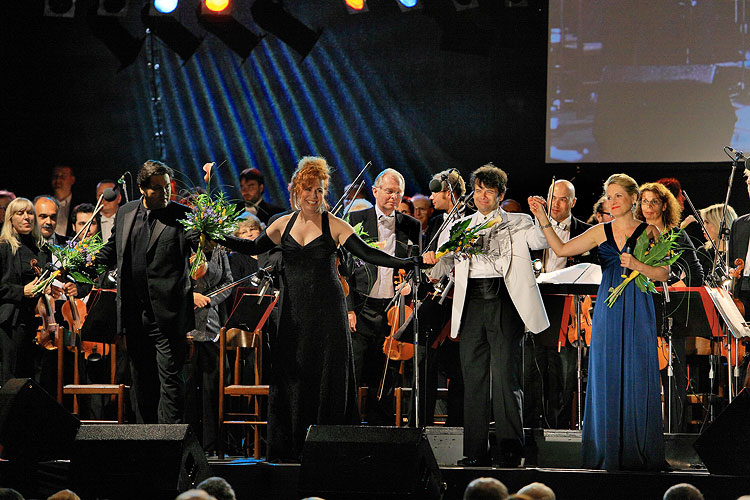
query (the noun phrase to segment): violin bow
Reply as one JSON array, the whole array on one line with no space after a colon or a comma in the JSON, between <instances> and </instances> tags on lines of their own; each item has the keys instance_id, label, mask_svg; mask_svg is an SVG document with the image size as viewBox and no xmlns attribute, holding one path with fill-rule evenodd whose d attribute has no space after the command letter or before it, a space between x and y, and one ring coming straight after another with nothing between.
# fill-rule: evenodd
<instances>
[{"instance_id":1,"label":"violin bow","mask_svg":"<svg viewBox=\"0 0 750 500\"><path fill-rule=\"evenodd\" d=\"M349 189L346 189L341 197L334 206L334 207L330 212L335 215L341 207L347 195L361 179L365 172L372 163L371 161L368 161L360 171L353 181L349 185Z\"/></svg>"}]
</instances>

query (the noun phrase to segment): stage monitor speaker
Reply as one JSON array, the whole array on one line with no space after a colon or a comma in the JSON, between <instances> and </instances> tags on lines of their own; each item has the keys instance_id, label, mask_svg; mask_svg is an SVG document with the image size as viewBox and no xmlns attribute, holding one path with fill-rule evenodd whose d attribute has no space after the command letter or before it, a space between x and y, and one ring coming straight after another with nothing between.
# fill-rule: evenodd
<instances>
[{"instance_id":1,"label":"stage monitor speaker","mask_svg":"<svg viewBox=\"0 0 750 500\"><path fill-rule=\"evenodd\" d=\"M732 401L724 411L720 413L713 423L695 440L694 447L701 460L711 474L741 475L750 476L750 460L748 460L748 453L750 446L750 390L744 388Z\"/></svg>"},{"instance_id":2,"label":"stage monitor speaker","mask_svg":"<svg viewBox=\"0 0 750 500\"><path fill-rule=\"evenodd\" d=\"M299 487L299 494L306 496L319 496L328 500L347 499L385 499L389 498L435 500L442 498L446 488L428 440L423 429L386 427L346 426L313 426L309 429L303 449Z\"/></svg>"},{"instance_id":3,"label":"stage monitor speaker","mask_svg":"<svg viewBox=\"0 0 750 500\"><path fill-rule=\"evenodd\" d=\"M186 424L129 424L125 425L92 425L82 426L76 438L71 465L71 488L83 498L162 498L172 500L181 492L194 487L201 481L211 476L207 459L190 426Z\"/></svg>"},{"instance_id":4,"label":"stage monitor speaker","mask_svg":"<svg viewBox=\"0 0 750 500\"><path fill-rule=\"evenodd\" d=\"M2 448L2 457L12 461L36 462L70 458L71 452L80 421L60 404L40 386L31 379L21 379L16 378L8 381L0 390L0 444Z\"/></svg>"}]
</instances>

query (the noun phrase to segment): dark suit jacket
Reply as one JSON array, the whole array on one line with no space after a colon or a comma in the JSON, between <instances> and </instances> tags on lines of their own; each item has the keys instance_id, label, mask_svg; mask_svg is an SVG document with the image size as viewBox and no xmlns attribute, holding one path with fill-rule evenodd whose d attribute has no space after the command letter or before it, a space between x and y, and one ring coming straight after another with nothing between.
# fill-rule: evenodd
<instances>
[{"instance_id":1,"label":"dark suit jacket","mask_svg":"<svg viewBox=\"0 0 750 500\"><path fill-rule=\"evenodd\" d=\"M22 267L20 251L13 254L11 246L4 242L0 246L0 325L10 320L13 325L18 317L18 312L22 306L27 306L32 308L37 299L25 299L23 290L26 283L22 279ZM43 268L50 259L49 251L39 250L36 255L39 262L39 266Z\"/></svg>"},{"instance_id":2,"label":"dark suit jacket","mask_svg":"<svg viewBox=\"0 0 750 500\"><path fill-rule=\"evenodd\" d=\"M194 318L192 293L193 289L189 275L189 259L199 240L199 234L194 231L188 231L177 221L185 218L189 208L171 201L166 208L154 212L157 218L149 241L147 253L147 278L151 305L160 330L167 335L183 335L194 328ZM98 255L98 259L108 267L116 266L118 274L117 306L118 310L118 332L123 334L123 321L124 315L133 313L132 305L122 302L122 285L123 262L130 239L130 236L138 206L142 201L138 199L125 204L118 210L112 235ZM126 272L130 268L128 262Z\"/></svg>"},{"instance_id":3,"label":"dark suit jacket","mask_svg":"<svg viewBox=\"0 0 750 500\"><path fill-rule=\"evenodd\" d=\"M280 213L285 212L286 208L279 207L271 204L262 199L257 206L257 216L264 224L268 225L270 224L269 220L275 215ZM237 205L239 206L241 210L245 210L245 205L244 201L240 201Z\"/></svg>"},{"instance_id":4,"label":"dark suit jacket","mask_svg":"<svg viewBox=\"0 0 750 500\"><path fill-rule=\"evenodd\" d=\"M407 257L409 252L409 241L414 245L419 245L421 237L421 223L414 218L395 210L396 221L395 225L396 233L396 242L395 257ZM364 295L369 295L371 289L377 278L377 266L367 263L356 266L350 254L347 259L349 274L348 284L351 290L355 290ZM372 238L378 238L377 221L375 207L349 213L349 222L352 227L362 221L363 230ZM348 310L354 310L356 303L356 294L350 293L347 299Z\"/></svg>"},{"instance_id":5,"label":"dark suit jacket","mask_svg":"<svg viewBox=\"0 0 750 500\"><path fill-rule=\"evenodd\" d=\"M733 265L735 259L740 258L744 260L747 255L748 245L750 238L750 214L746 214L736 219L733 223L730 230L729 250L730 264ZM746 262L746 266L750 264Z\"/></svg>"}]
</instances>

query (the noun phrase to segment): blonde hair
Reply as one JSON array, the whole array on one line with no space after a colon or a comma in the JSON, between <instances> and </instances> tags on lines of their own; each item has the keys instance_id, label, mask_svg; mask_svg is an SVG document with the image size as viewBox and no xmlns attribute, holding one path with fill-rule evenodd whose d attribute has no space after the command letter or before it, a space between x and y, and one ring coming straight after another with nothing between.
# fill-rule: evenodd
<instances>
[{"instance_id":1,"label":"blonde hair","mask_svg":"<svg viewBox=\"0 0 750 500\"><path fill-rule=\"evenodd\" d=\"M7 243L11 248L14 256L20 246L19 236L12 224L11 219L14 214L21 210L26 210L30 209L34 217L32 229L32 234L35 242L38 248L42 248L45 242L38 223L33 203L27 198L20 197L11 201L7 207L3 226L0 232L0 243Z\"/></svg>"},{"instance_id":2,"label":"blonde hair","mask_svg":"<svg viewBox=\"0 0 750 500\"><path fill-rule=\"evenodd\" d=\"M706 223L710 223L716 227L718 232L720 227L724 204L722 203L718 203L699 210L701 216ZM729 205L727 205L727 209L725 217L726 227L730 228L737 217L736 211ZM710 239L704 246L707 250L712 247Z\"/></svg>"},{"instance_id":3,"label":"blonde hair","mask_svg":"<svg viewBox=\"0 0 750 500\"><path fill-rule=\"evenodd\" d=\"M639 190L639 199L646 190L656 194L666 208L662 214L662 220L666 229L670 229L679 225L681 218L681 209L678 201L669 189L661 183L651 182L642 185ZM636 207L635 217L641 220L645 220L642 210L642 206L639 202Z\"/></svg>"},{"instance_id":4,"label":"blonde hair","mask_svg":"<svg viewBox=\"0 0 750 500\"><path fill-rule=\"evenodd\" d=\"M639 187L636 181L628 175L623 173L618 173L616 174L612 174L605 182L603 186L605 196L609 186L613 184L617 185L625 189L626 193L631 196L635 195L636 197L635 205L637 205L640 199L639 191ZM632 212L635 207L631 207Z\"/></svg>"},{"instance_id":5,"label":"blonde hair","mask_svg":"<svg viewBox=\"0 0 750 500\"><path fill-rule=\"evenodd\" d=\"M293 174L289 185L290 201L290 206L296 210L300 209L299 199L304 188L318 183L322 181L324 190L323 201L317 211L321 213L328 208L328 203L324 200L327 193L328 185L330 177L330 169L324 157L306 156L299 160L297 168Z\"/></svg>"}]
</instances>

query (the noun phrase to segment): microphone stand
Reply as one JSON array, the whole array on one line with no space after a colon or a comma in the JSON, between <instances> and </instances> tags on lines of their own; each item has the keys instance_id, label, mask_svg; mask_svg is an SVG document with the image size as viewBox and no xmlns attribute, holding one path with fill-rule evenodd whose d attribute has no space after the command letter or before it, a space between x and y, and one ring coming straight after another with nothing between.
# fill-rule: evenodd
<instances>
[{"instance_id":1,"label":"microphone stand","mask_svg":"<svg viewBox=\"0 0 750 500\"><path fill-rule=\"evenodd\" d=\"M728 238L729 230L726 223L726 216L728 207L728 203L730 196L734 177L737 167L738 162L743 156L741 152L736 152L732 162L732 166L728 182L727 190L723 207L719 230L717 237L717 245L721 239L725 239L725 248L728 248ZM719 260L719 250L718 246L715 246L714 258L713 261L710 275L719 281L721 280L715 275ZM729 266L724 266L725 271Z\"/></svg>"}]
</instances>

